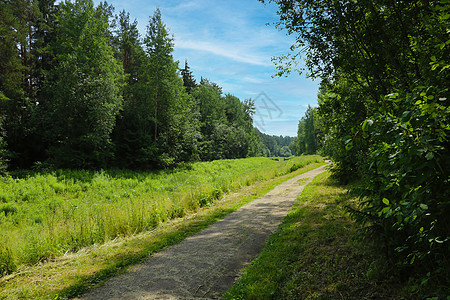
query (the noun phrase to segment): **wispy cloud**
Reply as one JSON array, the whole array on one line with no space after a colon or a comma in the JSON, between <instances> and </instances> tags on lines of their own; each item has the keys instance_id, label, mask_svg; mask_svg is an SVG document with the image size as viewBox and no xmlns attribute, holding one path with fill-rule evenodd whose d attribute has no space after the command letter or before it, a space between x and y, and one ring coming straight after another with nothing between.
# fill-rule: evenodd
<instances>
[{"instance_id":1,"label":"wispy cloud","mask_svg":"<svg viewBox=\"0 0 450 300\"><path fill-rule=\"evenodd\" d=\"M285 32L280 32L272 26L266 26L265 23L273 23L278 20L276 4L272 3L263 4L256 0L228 0L224 1L198 0L154 0L150 1L142 0L111 0L117 12L123 9L129 11L132 19L137 18L141 34L145 35L146 27L150 17L158 6L161 11L163 20L175 40L174 58L182 63L187 59L195 77L199 80L201 76L219 84L223 89L224 93L231 93L242 99L251 98L255 99L261 92L265 92L283 111L283 119L267 120L264 131L269 134L296 136L298 121L304 113L308 104L315 107L318 83L293 74L288 78L271 79L276 70L269 58L286 53L294 41L294 37L286 37ZM93 0L98 4L101 0Z\"/></svg>"},{"instance_id":2,"label":"wispy cloud","mask_svg":"<svg viewBox=\"0 0 450 300\"><path fill-rule=\"evenodd\" d=\"M271 66L270 59L269 57L249 54L245 53L250 49L242 49L240 45L226 44L221 44L221 45L214 43L205 41L185 40L180 40L175 42L178 48L193 50L204 52L208 52L215 55L220 56L231 59L235 61L241 62L253 65L266 66Z\"/></svg>"}]
</instances>

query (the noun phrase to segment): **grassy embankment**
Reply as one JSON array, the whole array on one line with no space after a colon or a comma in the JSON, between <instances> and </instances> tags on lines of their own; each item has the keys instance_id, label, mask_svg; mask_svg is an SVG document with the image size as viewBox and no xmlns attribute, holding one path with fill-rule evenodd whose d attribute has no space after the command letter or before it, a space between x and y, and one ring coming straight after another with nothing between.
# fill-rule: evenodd
<instances>
[{"instance_id":1,"label":"grassy embankment","mask_svg":"<svg viewBox=\"0 0 450 300\"><path fill-rule=\"evenodd\" d=\"M245 270L241 278L225 295L224 299L410 299L411 295L405 296L400 285L393 279L382 279L372 264L373 258L369 248L356 239L357 233L357 228L346 212L346 205L355 205L355 199L348 193L346 188L339 185L329 177L329 171L317 176L304 190L288 215L284 219L277 232L272 235L260 255Z\"/></svg>"},{"instance_id":2,"label":"grassy embankment","mask_svg":"<svg viewBox=\"0 0 450 300\"><path fill-rule=\"evenodd\" d=\"M179 169L154 173L115 171L94 172L82 171L57 171L46 174L31 174L25 178L4 177L0 179L0 266L4 272L13 273L0 278L0 299L37 298L47 299L77 295L87 288L123 270L126 266L137 262L152 253L179 241L212 223L290 177L318 166L322 160L318 155L279 161L263 158L255 158L197 163ZM241 188L254 184L248 189ZM222 199L224 193L230 194Z\"/></svg>"}]
</instances>

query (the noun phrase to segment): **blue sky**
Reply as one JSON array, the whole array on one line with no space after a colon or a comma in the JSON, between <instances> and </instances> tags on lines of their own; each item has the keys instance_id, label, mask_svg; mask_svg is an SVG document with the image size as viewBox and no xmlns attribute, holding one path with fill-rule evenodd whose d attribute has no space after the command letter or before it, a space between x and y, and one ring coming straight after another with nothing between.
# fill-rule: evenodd
<instances>
[{"instance_id":1,"label":"blue sky","mask_svg":"<svg viewBox=\"0 0 450 300\"><path fill-rule=\"evenodd\" d=\"M273 25L265 25L278 21L275 5L265 5L256 0L187 0L183 1L173 0L117 0L107 2L114 6L117 13L124 9L129 12L132 20L137 19L141 35L145 36L145 30L149 18L159 6L163 19L174 38L175 44L174 57L183 67L185 58L198 82L202 76L216 83L223 88L223 92L233 94L242 100L251 98L255 100L257 111L254 117L254 123L263 132L274 135L296 136L298 121L304 114L308 105L315 106L319 80L313 81L293 72L289 77L271 78L276 71L270 57L287 53L293 41L293 37L286 36L285 32L277 30Z\"/></svg>"}]
</instances>

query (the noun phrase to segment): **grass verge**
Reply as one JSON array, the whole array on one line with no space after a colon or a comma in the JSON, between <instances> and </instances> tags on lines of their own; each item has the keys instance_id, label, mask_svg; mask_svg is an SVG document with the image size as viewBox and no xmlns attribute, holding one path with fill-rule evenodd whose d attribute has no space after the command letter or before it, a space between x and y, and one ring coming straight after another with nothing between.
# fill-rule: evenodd
<instances>
[{"instance_id":1,"label":"grass verge","mask_svg":"<svg viewBox=\"0 0 450 300\"><path fill-rule=\"evenodd\" d=\"M346 212L346 205L352 205L354 200L345 187L341 187L329 177L329 172L324 172L316 177L304 190L290 212L284 219L278 230L269 239L260 255L245 269L241 278L229 291L224 294L224 299L411 299L403 294L402 287L392 279L373 280L375 270L371 265L374 260L369 248L364 245L357 239L357 228Z\"/></svg>"},{"instance_id":2,"label":"grass verge","mask_svg":"<svg viewBox=\"0 0 450 300\"><path fill-rule=\"evenodd\" d=\"M175 218L159 224L155 229L126 237L119 236L113 240L83 248L77 252L50 259L31 266L23 266L11 274L0 278L0 299L64 299L78 296L84 291L125 270L127 266L140 262L153 253L178 242L222 218L227 214L267 192L275 186L292 177L322 165L324 163L311 163L299 169L301 165L299 161L286 165L287 171L295 171L283 176L280 170L270 178L263 178L258 173L259 180L254 179L255 184L247 186L248 178L238 191L230 192L223 198L203 207L197 209L195 213L188 214L180 218Z\"/></svg>"}]
</instances>

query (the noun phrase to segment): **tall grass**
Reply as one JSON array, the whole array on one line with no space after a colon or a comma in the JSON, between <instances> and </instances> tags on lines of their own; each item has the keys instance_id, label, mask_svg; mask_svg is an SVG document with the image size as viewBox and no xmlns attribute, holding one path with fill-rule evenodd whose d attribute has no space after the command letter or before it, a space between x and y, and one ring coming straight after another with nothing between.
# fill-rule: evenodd
<instances>
[{"instance_id":1,"label":"tall grass","mask_svg":"<svg viewBox=\"0 0 450 300\"><path fill-rule=\"evenodd\" d=\"M320 156L305 156L291 159L287 161L278 161L265 158L254 158L195 163L173 170L154 172L136 172L121 170L111 170L98 172L67 170L59 170L44 174L38 173L25 175L21 178L7 177L0 177L0 276L10 273L18 266L32 264L71 252L92 244L99 244L120 236L128 236L152 229L162 222L194 212L202 206L208 206L222 197L224 193L242 188L258 181L265 180L291 172L308 164L321 161Z\"/></svg>"}]
</instances>

